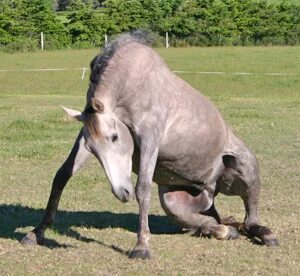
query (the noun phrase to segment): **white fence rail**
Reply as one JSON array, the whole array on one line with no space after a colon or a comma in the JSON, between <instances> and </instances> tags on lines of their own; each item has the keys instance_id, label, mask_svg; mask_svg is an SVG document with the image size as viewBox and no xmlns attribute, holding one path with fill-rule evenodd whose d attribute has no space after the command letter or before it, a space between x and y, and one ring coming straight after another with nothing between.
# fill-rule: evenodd
<instances>
[{"instance_id":1,"label":"white fence rail","mask_svg":"<svg viewBox=\"0 0 300 276\"><path fill-rule=\"evenodd\" d=\"M287 73L273 72L260 73L246 72L235 72L213 71L201 71L175 70L172 72L179 74L190 74L219 75L226 75L247 76L252 75L273 76L297 76L298 74ZM85 67L77 68L38 68L16 69L0 69L0 73L3 72L36 72L67 71L82 71L81 78L82 79L84 79L86 72L90 69L88 68L84 66Z\"/></svg>"}]
</instances>

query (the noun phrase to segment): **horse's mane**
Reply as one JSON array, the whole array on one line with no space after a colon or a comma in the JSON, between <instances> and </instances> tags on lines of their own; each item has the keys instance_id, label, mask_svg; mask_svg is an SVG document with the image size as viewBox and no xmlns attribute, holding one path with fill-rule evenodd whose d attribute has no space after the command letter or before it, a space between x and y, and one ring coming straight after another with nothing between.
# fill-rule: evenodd
<instances>
[{"instance_id":1,"label":"horse's mane","mask_svg":"<svg viewBox=\"0 0 300 276\"><path fill-rule=\"evenodd\" d=\"M112 41L103 49L101 53L96 56L92 61L90 65L91 72L90 77L90 86L88 94L90 97L87 98L87 103L84 111L86 119L87 126L93 136L97 137L101 135L97 122L96 111L92 104L91 100L94 96L95 90L97 86L101 81L101 76L105 71L110 61L118 49L124 45L131 44L129 43L136 42L144 45L148 45L153 44L148 33L144 31L138 30L131 33L127 33L120 35Z\"/></svg>"},{"instance_id":2,"label":"horse's mane","mask_svg":"<svg viewBox=\"0 0 300 276\"><path fill-rule=\"evenodd\" d=\"M101 80L101 76L104 72L107 67L110 60L111 60L118 48L122 47L123 45L135 42L146 45L152 44L152 41L148 32L137 30L136 31L129 33L122 34L108 44L102 51L102 52L95 57L90 64L91 73L90 76L90 81L92 85L97 86Z\"/></svg>"}]
</instances>

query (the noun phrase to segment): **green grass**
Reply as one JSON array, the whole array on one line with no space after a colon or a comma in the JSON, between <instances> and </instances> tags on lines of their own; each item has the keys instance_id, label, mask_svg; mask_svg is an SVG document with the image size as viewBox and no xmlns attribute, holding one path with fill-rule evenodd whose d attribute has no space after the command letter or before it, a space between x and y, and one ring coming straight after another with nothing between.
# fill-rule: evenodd
<instances>
[{"instance_id":1,"label":"green grass","mask_svg":"<svg viewBox=\"0 0 300 276\"><path fill-rule=\"evenodd\" d=\"M88 81L88 76L82 82L80 70L56 72L0 72L0 275L54 274L59 275L116 275L191 275L300 275L300 191L299 187L300 125L300 47L240 48L217 48L157 49L173 70L243 72L251 72L255 75L238 76L230 74L218 75L180 74L185 80L208 96L218 107L226 120L256 153L260 162L262 183L260 213L262 223L271 227L279 238L280 247L272 249L253 244L245 236L233 241L222 241L193 237L188 234L172 234L175 226L166 218L160 206L157 195L157 188L153 186L150 223L153 234L150 243L155 257L150 261L129 260L127 255L135 243L137 226L137 202L122 204L113 197L103 171L95 160L91 159L86 166L71 179L63 194L55 226L46 232L46 247L22 247L18 241L39 222L48 199L53 176L67 155L81 126L68 119L61 109L61 105L79 109L83 109ZM0 54L0 69L49 68L76 68L87 66L98 50L94 49L14 54ZM216 205L222 214L235 216L242 221L244 214L243 204L239 198L219 195L216 200ZM266 76L265 72L294 74L294 76Z\"/></svg>"}]
</instances>

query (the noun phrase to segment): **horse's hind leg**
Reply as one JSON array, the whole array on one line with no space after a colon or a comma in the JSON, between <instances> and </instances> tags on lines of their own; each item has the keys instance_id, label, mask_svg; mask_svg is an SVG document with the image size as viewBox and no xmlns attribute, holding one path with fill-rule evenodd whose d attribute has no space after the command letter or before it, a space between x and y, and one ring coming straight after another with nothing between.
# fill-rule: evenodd
<instances>
[{"instance_id":1,"label":"horse's hind leg","mask_svg":"<svg viewBox=\"0 0 300 276\"><path fill-rule=\"evenodd\" d=\"M175 186L159 186L159 195L162 208L165 210L166 214L173 218L178 224L185 228L195 230L200 233L207 236L211 235L219 239L234 239L238 237L238 233L234 227L219 224L219 217L213 205L213 194L211 194L206 190L197 193L193 188L186 188L182 189Z\"/></svg>"},{"instance_id":2,"label":"horse's hind leg","mask_svg":"<svg viewBox=\"0 0 300 276\"><path fill-rule=\"evenodd\" d=\"M232 195L239 195L243 199L245 207L246 213L243 227L248 236L259 238L264 245L271 246L278 245L278 242L275 236L269 228L259 224L258 213L258 207L260 187L260 183L258 165L256 157L246 148L245 151L239 156L233 156L227 155L223 157L223 160L225 167L223 174L217 182L219 188L222 193Z\"/></svg>"},{"instance_id":3,"label":"horse's hind leg","mask_svg":"<svg viewBox=\"0 0 300 276\"><path fill-rule=\"evenodd\" d=\"M21 241L22 244L43 244L44 238L44 233L47 228L54 222L55 215L57 210L60 198L64 188L70 178L81 166L86 160L90 154L85 148L84 143L84 139L81 131L78 136L73 147L71 152L66 160L61 167L57 172L53 181L51 192L46 210L41 222L35 229L27 234Z\"/></svg>"},{"instance_id":4,"label":"horse's hind leg","mask_svg":"<svg viewBox=\"0 0 300 276\"><path fill-rule=\"evenodd\" d=\"M254 187L250 187L247 191L247 192L246 196L242 197L244 202L246 213L245 219L244 222L244 227L247 233L250 237L255 237L259 238L262 243L268 246L276 246L279 244L278 241L275 236L269 228L265 226L260 225L258 222L258 216L257 212L258 206L259 190Z\"/></svg>"}]
</instances>

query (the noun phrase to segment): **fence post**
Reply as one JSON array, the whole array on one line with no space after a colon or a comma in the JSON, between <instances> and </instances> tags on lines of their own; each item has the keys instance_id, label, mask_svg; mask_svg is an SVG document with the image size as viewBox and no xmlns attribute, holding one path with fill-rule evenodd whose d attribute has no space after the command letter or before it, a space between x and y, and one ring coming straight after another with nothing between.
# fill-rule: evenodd
<instances>
[{"instance_id":1,"label":"fence post","mask_svg":"<svg viewBox=\"0 0 300 276\"><path fill-rule=\"evenodd\" d=\"M81 80L82 79L83 80L85 76L86 69L85 65L82 69L83 69L82 74Z\"/></svg>"},{"instance_id":2,"label":"fence post","mask_svg":"<svg viewBox=\"0 0 300 276\"><path fill-rule=\"evenodd\" d=\"M166 48L169 48L169 41L168 32L166 32Z\"/></svg>"},{"instance_id":3,"label":"fence post","mask_svg":"<svg viewBox=\"0 0 300 276\"><path fill-rule=\"evenodd\" d=\"M43 52L44 48L44 35L42 31L41 33L41 49Z\"/></svg>"},{"instance_id":4,"label":"fence post","mask_svg":"<svg viewBox=\"0 0 300 276\"><path fill-rule=\"evenodd\" d=\"M106 33L105 35L105 47L107 47L108 42L108 38Z\"/></svg>"}]
</instances>

